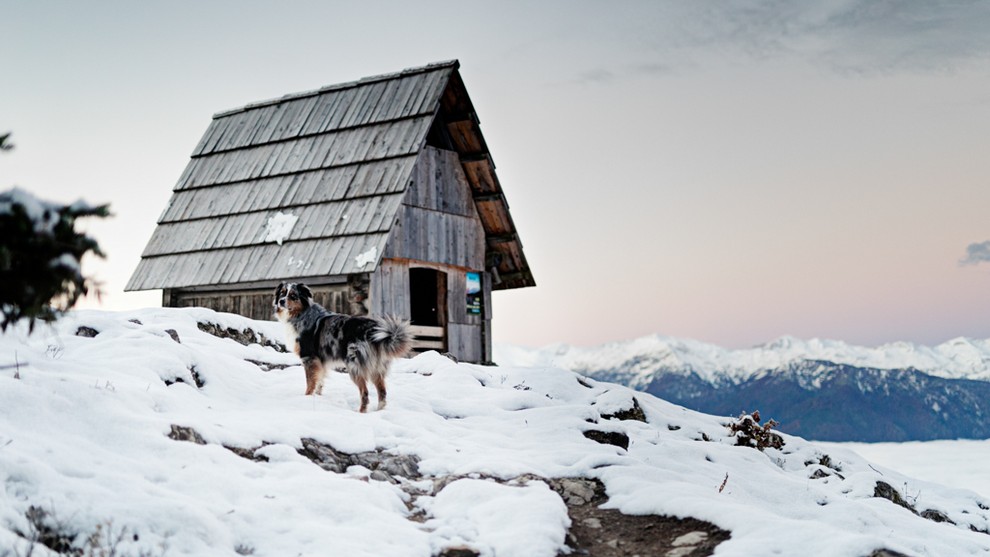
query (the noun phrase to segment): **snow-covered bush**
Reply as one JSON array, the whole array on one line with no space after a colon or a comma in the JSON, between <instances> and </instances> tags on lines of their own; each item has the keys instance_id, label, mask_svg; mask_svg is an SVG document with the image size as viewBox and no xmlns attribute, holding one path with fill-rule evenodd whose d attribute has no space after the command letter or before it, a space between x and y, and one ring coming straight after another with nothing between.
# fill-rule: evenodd
<instances>
[{"instance_id":1,"label":"snow-covered bush","mask_svg":"<svg viewBox=\"0 0 990 557\"><path fill-rule=\"evenodd\" d=\"M752 447L762 451L767 448L781 449L784 444L783 438L771 429L779 423L772 419L760 426L761 418L759 411L755 411L751 414L742 414L736 422L728 424L729 431L736 439L736 445Z\"/></svg>"},{"instance_id":2,"label":"snow-covered bush","mask_svg":"<svg viewBox=\"0 0 990 557\"><path fill-rule=\"evenodd\" d=\"M81 201L66 206L40 200L22 189L14 188L0 194L0 308L3 318L0 328L6 330L7 326L21 319L28 319L32 329L36 319L52 320L72 307L80 296L84 295L94 288L92 281L82 275L80 261L87 252L103 257L96 240L75 230L75 219L82 217L105 217L109 215L108 205L93 207Z\"/></svg>"}]
</instances>

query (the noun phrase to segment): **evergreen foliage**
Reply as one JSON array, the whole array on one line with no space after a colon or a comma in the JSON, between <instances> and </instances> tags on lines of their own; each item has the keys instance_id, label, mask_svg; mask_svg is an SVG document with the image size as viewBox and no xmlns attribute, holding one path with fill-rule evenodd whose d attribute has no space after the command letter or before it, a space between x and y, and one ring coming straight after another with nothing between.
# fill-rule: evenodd
<instances>
[{"instance_id":1,"label":"evergreen foliage","mask_svg":"<svg viewBox=\"0 0 990 557\"><path fill-rule=\"evenodd\" d=\"M37 318L46 321L55 319L74 305L79 297L97 289L91 280L81 274L81 260L87 252L104 257L96 240L75 230L75 220L82 217L106 217L110 215L108 205L93 207L81 202L65 205L41 201L19 187L0 193L0 312L2 316L1 329L6 330L7 326L22 319L28 319L32 331ZM8 133L0 136L0 150L10 150Z\"/></svg>"}]
</instances>

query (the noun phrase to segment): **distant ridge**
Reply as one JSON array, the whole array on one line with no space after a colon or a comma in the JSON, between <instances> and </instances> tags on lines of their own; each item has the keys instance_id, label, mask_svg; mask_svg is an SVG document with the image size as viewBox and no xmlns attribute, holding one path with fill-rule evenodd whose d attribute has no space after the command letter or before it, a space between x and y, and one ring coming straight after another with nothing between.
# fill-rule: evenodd
<instances>
[{"instance_id":1,"label":"distant ridge","mask_svg":"<svg viewBox=\"0 0 990 557\"><path fill-rule=\"evenodd\" d=\"M537 349L496 345L496 361L501 364L562 367L601 380L617 382L702 412L731 415L756 409L780 422L783 431L809 438L834 441L899 441L962 438L990 438L990 340L957 338L933 347L900 341L875 347L854 346L841 341L785 337L748 349L732 350L693 340L655 335L587 348L560 344Z\"/></svg>"}]
</instances>

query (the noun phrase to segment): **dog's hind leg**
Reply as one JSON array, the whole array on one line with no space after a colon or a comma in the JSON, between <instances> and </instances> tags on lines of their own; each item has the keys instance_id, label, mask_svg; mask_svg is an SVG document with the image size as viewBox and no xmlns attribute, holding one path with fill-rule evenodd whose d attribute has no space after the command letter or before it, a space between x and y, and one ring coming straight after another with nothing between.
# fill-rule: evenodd
<instances>
[{"instance_id":1,"label":"dog's hind leg","mask_svg":"<svg viewBox=\"0 0 990 557\"><path fill-rule=\"evenodd\" d=\"M360 397L360 407L359 411L362 413L366 413L369 400L369 392L366 377L359 372L357 373L351 371L350 376L358 388Z\"/></svg>"},{"instance_id":2,"label":"dog's hind leg","mask_svg":"<svg viewBox=\"0 0 990 557\"><path fill-rule=\"evenodd\" d=\"M373 377L373 381L378 395L378 410L381 410L385 408L387 403L387 394L384 374L380 373L376 373Z\"/></svg>"},{"instance_id":3,"label":"dog's hind leg","mask_svg":"<svg viewBox=\"0 0 990 557\"><path fill-rule=\"evenodd\" d=\"M306 376L307 385L305 395L316 394L321 395L325 373L325 369L323 364L319 359L309 358L303 362Z\"/></svg>"}]
</instances>

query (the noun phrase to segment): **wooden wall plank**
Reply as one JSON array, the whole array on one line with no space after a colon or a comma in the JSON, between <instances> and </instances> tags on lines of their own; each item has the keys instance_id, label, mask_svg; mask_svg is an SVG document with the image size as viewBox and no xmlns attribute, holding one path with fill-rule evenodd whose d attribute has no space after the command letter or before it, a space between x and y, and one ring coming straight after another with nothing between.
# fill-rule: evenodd
<instances>
[{"instance_id":1,"label":"wooden wall plank","mask_svg":"<svg viewBox=\"0 0 990 557\"><path fill-rule=\"evenodd\" d=\"M477 215L471 190L457 153L426 146L421 152L415 168L405 202L410 205L442 212L472 217Z\"/></svg>"},{"instance_id":2,"label":"wooden wall plank","mask_svg":"<svg viewBox=\"0 0 990 557\"><path fill-rule=\"evenodd\" d=\"M403 204L398 211L399 225L393 228L385 255L389 257L427 261L480 270L484 267L485 242L484 231L477 219L433 211Z\"/></svg>"},{"instance_id":3,"label":"wooden wall plank","mask_svg":"<svg viewBox=\"0 0 990 557\"><path fill-rule=\"evenodd\" d=\"M272 289L257 289L245 291L217 292L192 292L172 289L168 301L171 307L204 307L223 312L234 313L258 320L275 320L272 311ZM347 300L348 288L346 284L339 285L324 285L310 286L315 301L329 310L340 313L348 313Z\"/></svg>"},{"instance_id":4,"label":"wooden wall plank","mask_svg":"<svg viewBox=\"0 0 990 557\"><path fill-rule=\"evenodd\" d=\"M407 262L383 259L376 271L372 273L369 291L369 306L372 314L389 314L405 319L409 319L411 314L409 299L409 267Z\"/></svg>"},{"instance_id":5,"label":"wooden wall plank","mask_svg":"<svg viewBox=\"0 0 990 557\"><path fill-rule=\"evenodd\" d=\"M482 361L480 332L481 328L480 325L470 325L455 323L450 323L447 330L448 336L448 350L461 361L478 363Z\"/></svg>"}]
</instances>

